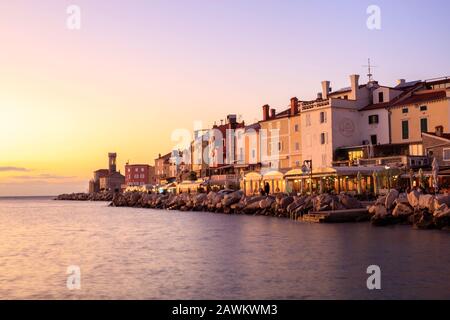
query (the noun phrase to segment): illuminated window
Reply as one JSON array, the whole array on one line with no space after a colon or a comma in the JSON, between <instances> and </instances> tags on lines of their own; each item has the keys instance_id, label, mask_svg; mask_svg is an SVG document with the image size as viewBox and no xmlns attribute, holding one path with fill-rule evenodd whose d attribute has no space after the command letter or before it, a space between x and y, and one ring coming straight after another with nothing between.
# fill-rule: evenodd
<instances>
[{"instance_id":1,"label":"illuminated window","mask_svg":"<svg viewBox=\"0 0 450 320\"><path fill-rule=\"evenodd\" d=\"M363 152L362 150L359 150L355 151L350 151L348 152L349 160L352 161L359 160L357 159L363 158Z\"/></svg>"}]
</instances>

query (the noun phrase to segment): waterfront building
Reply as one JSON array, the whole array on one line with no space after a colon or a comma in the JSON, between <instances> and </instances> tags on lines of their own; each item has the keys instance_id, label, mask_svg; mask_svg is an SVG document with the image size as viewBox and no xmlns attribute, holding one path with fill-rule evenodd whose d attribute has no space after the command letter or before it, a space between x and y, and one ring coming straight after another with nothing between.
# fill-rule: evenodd
<instances>
[{"instance_id":1,"label":"waterfront building","mask_svg":"<svg viewBox=\"0 0 450 320\"><path fill-rule=\"evenodd\" d=\"M160 185L166 184L171 177L171 172L170 168L171 164L170 159L172 155L172 151L168 153L163 155L159 154L157 159L156 157L155 162L155 179L157 184Z\"/></svg>"},{"instance_id":2,"label":"waterfront building","mask_svg":"<svg viewBox=\"0 0 450 320\"><path fill-rule=\"evenodd\" d=\"M238 122L236 114L231 114L227 116L225 123L218 125L214 124L208 135L209 141L209 167L213 170L213 174L217 174L234 173L234 165L237 160L236 153L236 133L237 129L246 127L245 126L244 122Z\"/></svg>"},{"instance_id":3,"label":"waterfront building","mask_svg":"<svg viewBox=\"0 0 450 320\"><path fill-rule=\"evenodd\" d=\"M450 101L449 97L450 89L440 89L436 90L420 90L412 92L408 96L389 106L392 141L393 144L405 144L409 146L409 155L424 155L421 140L423 132L427 132L431 129L439 126L443 127L444 132L450 131Z\"/></svg>"},{"instance_id":4,"label":"waterfront building","mask_svg":"<svg viewBox=\"0 0 450 320\"><path fill-rule=\"evenodd\" d=\"M209 158L208 156L208 152L209 130L199 130L194 133L194 139L190 145L190 157L191 171L193 171L198 178L202 177L206 177L208 174L208 162Z\"/></svg>"},{"instance_id":5,"label":"waterfront building","mask_svg":"<svg viewBox=\"0 0 450 320\"><path fill-rule=\"evenodd\" d=\"M142 186L151 184L155 184L156 182L154 171L154 167L147 164L131 164L127 163L125 166L125 185L128 187L138 186Z\"/></svg>"},{"instance_id":6,"label":"waterfront building","mask_svg":"<svg viewBox=\"0 0 450 320\"><path fill-rule=\"evenodd\" d=\"M93 179L89 183L89 193L104 191L112 191L116 192L121 191L125 183L125 177L121 173L116 171L116 165L117 153L108 153L109 163L109 169L101 169L94 171Z\"/></svg>"},{"instance_id":7,"label":"waterfront building","mask_svg":"<svg viewBox=\"0 0 450 320\"><path fill-rule=\"evenodd\" d=\"M94 171L93 178L89 183L89 192L91 193L105 191L112 191L116 192L120 191L125 183L125 177L121 173L116 171L116 165L117 153L108 153L109 163L109 169L101 169Z\"/></svg>"}]
</instances>

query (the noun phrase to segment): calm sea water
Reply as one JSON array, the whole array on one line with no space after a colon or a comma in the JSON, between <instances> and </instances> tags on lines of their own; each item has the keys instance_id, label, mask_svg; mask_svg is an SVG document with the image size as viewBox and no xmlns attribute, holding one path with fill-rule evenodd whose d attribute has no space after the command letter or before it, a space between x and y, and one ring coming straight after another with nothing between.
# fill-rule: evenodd
<instances>
[{"instance_id":1,"label":"calm sea water","mask_svg":"<svg viewBox=\"0 0 450 320\"><path fill-rule=\"evenodd\" d=\"M445 232L413 230L409 227L375 228L366 223L360 224L322 225L297 223L289 220L264 217L220 215L221 214L170 212L157 210L107 207L107 203L65 202L31 199L0 199L0 298L7 299L270 299L309 299L322 298L331 299L450 298L450 234ZM380 265L382 290L369 291L366 286L366 268L373 264ZM67 290L67 267L71 265L79 266L81 271L81 290Z\"/></svg>"}]
</instances>

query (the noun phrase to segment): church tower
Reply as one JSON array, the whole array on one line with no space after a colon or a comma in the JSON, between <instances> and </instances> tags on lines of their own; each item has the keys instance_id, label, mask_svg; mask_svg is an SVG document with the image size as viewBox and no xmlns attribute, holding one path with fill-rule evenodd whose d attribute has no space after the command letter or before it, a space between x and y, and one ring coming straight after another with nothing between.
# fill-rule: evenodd
<instances>
[{"instance_id":1,"label":"church tower","mask_svg":"<svg viewBox=\"0 0 450 320\"><path fill-rule=\"evenodd\" d=\"M116 172L116 160L117 154L115 153L110 153L108 154L109 160L109 173L111 174Z\"/></svg>"}]
</instances>

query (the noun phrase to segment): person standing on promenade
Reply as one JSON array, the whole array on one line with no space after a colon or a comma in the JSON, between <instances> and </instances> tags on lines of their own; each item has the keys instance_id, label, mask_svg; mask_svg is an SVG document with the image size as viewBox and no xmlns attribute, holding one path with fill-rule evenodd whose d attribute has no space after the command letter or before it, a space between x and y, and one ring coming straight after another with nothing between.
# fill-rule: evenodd
<instances>
[{"instance_id":1,"label":"person standing on promenade","mask_svg":"<svg viewBox=\"0 0 450 320\"><path fill-rule=\"evenodd\" d=\"M268 182L266 182L264 188L264 190L267 196L268 195L270 194L270 186Z\"/></svg>"}]
</instances>

